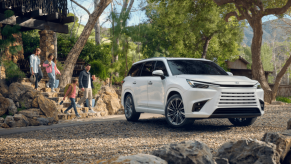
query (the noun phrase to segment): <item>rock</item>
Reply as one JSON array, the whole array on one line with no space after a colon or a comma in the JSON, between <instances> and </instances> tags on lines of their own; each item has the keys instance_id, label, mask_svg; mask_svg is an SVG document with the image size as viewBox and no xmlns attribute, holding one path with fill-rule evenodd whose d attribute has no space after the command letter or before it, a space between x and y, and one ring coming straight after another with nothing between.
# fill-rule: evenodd
<instances>
[{"instance_id":1,"label":"rock","mask_svg":"<svg viewBox=\"0 0 291 164\"><path fill-rule=\"evenodd\" d=\"M33 100L38 97L38 93L34 90L29 90L31 91L28 91L22 95L19 99L20 104L22 108L26 108L27 109L32 107ZM36 107L35 108L39 107L38 106L38 103L37 105L35 104L33 104L36 106L38 107Z\"/></svg>"},{"instance_id":2,"label":"rock","mask_svg":"<svg viewBox=\"0 0 291 164\"><path fill-rule=\"evenodd\" d=\"M20 108L20 106L19 102L15 102L16 107L19 108Z\"/></svg>"},{"instance_id":3,"label":"rock","mask_svg":"<svg viewBox=\"0 0 291 164\"><path fill-rule=\"evenodd\" d=\"M37 120L40 124L41 125L49 125L47 124L51 121L52 123L52 120L50 120L47 118L37 118Z\"/></svg>"},{"instance_id":4,"label":"rock","mask_svg":"<svg viewBox=\"0 0 291 164\"><path fill-rule=\"evenodd\" d=\"M27 86L25 85L21 85L23 84L17 82L15 83L10 84L9 89L9 98L13 100L15 102L20 102L19 100L23 94L27 92L29 90L33 90L32 87Z\"/></svg>"},{"instance_id":5,"label":"rock","mask_svg":"<svg viewBox=\"0 0 291 164\"><path fill-rule=\"evenodd\" d=\"M100 95L99 97L97 97L95 101L96 103L95 108L94 106L94 111L106 111L107 109L106 110L106 105L102 99Z\"/></svg>"},{"instance_id":6,"label":"rock","mask_svg":"<svg viewBox=\"0 0 291 164\"><path fill-rule=\"evenodd\" d=\"M286 104L280 101L273 101L272 100L271 105L284 105Z\"/></svg>"},{"instance_id":7,"label":"rock","mask_svg":"<svg viewBox=\"0 0 291 164\"><path fill-rule=\"evenodd\" d=\"M2 123L1 127L4 128L10 128L6 123Z\"/></svg>"},{"instance_id":8,"label":"rock","mask_svg":"<svg viewBox=\"0 0 291 164\"><path fill-rule=\"evenodd\" d=\"M29 122L29 126L37 126L41 125L39 121L37 119L33 118L28 118Z\"/></svg>"},{"instance_id":9,"label":"rock","mask_svg":"<svg viewBox=\"0 0 291 164\"><path fill-rule=\"evenodd\" d=\"M0 116L4 115L8 110L10 104L9 100L1 95L0 98Z\"/></svg>"},{"instance_id":10,"label":"rock","mask_svg":"<svg viewBox=\"0 0 291 164\"><path fill-rule=\"evenodd\" d=\"M8 125L10 127L14 127L15 125L14 117L12 116L6 116L5 121L4 119L4 123Z\"/></svg>"},{"instance_id":11,"label":"rock","mask_svg":"<svg viewBox=\"0 0 291 164\"><path fill-rule=\"evenodd\" d=\"M106 104L106 108L108 111L109 115L113 115L117 113L117 111L121 108L121 104L119 103L119 99L114 97L110 95L102 95L102 98L105 104Z\"/></svg>"},{"instance_id":12,"label":"rock","mask_svg":"<svg viewBox=\"0 0 291 164\"><path fill-rule=\"evenodd\" d=\"M6 80L0 79L0 94L2 94L6 99L9 95L9 88L6 84L5 81Z\"/></svg>"},{"instance_id":13,"label":"rock","mask_svg":"<svg viewBox=\"0 0 291 164\"><path fill-rule=\"evenodd\" d=\"M48 117L54 118L54 121L57 122L58 120L58 111L56 106L53 101L48 101L50 100L46 98L42 95L39 95L38 99L38 103L41 110L44 114Z\"/></svg>"},{"instance_id":14,"label":"rock","mask_svg":"<svg viewBox=\"0 0 291 164\"><path fill-rule=\"evenodd\" d=\"M209 147L205 144L201 142L197 141L182 141L184 142L170 144L156 150L151 153L152 154L163 159L169 163L192 164L214 164L214 161L212 157L212 154Z\"/></svg>"},{"instance_id":15,"label":"rock","mask_svg":"<svg viewBox=\"0 0 291 164\"><path fill-rule=\"evenodd\" d=\"M291 147L291 136L288 136L280 134L276 132L268 132L270 133L265 133L265 134L262 139L262 141L268 142L272 143L276 145L276 149L277 151L280 155L280 160L282 163L285 158Z\"/></svg>"},{"instance_id":16,"label":"rock","mask_svg":"<svg viewBox=\"0 0 291 164\"><path fill-rule=\"evenodd\" d=\"M25 127L29 125L29 121L24 115L20 114L15 114L13 118L14 118L15 123L15 127Z\"/></svg>"},{"instance_id":17,"label":"rock","mask_svg":"<svg viewBox=\"0 0 291 164\"><path fill-rule=\"evenodd\" d=\"M164 160L158 157L152 155L146 154L135 154L137 155L122 156L116 157L108 160L104 160L98 161L95 163L104 164L166 164L168 163Z\"/></svg>"},{"instance_id":18,"label":"rock","mask_svg":"<svg viewBox=\"0 0 291 164\"><path fill-rule=\"evenodd\" d=\"M229 164L229 163L228 159L224 158L221 158L215 157L213 158L216 163L217 164Z\"/></svg>"},{"instance_id":19,"label":"rock","mask_svg":"<svg viewBox=\"0 0 291 164\"><path fill-rule=\"evenodd\" d=\"M248 164L252 163L259 164L278 164L280 160L280 155L277 151L276 149L276 145L272 143L267 143L262 141L252 140L238 140L240 141L232 142L228 142L222 145L218 150L218 154L217 156L221 158L225 158L229 160L229 163L233 163Z\"/></svg>"},{"instance_id":20,"label":"rock","mask_svg":"<svg viewBox=\"0 0 291 164\"><path fill-rule=\"evenodd\" d=\"M32 105L30 105L34 108L39 108L38 102L38 98L34 98L32 102Z\"/></svg>"},{"instance_id":21,"label":"rock","mask_svg":"<svg viewBox=\"0 0 291 164\"><path fill-rule=\"evenodd\" d=\"M4 120L6 120L2 117L0 117L0 123L4 123Z\"/></svg>"},{"instance_id":22,"label":"rock","mask_svg":"<svg viewBox=\"0 0 291 164\"><path fill-rule=\"evenodd\" d=\"M13 115L17 113L17 111L18 113L17 108L14 103L12 99L7 98L9 102L8 113L11 115Z\"/></svg>"},{"instance_id":23,"label":"rock","mask_svg":"<svg viewBox=\"0 0 291 164\"><path fill-rule=\"evenodd\" d=\"M23 110L19 111L19 114L23 114L25 116L29 118L38 117L40 116L38 115L44 114L40 109L32 108L31 109Z\"/></svg>"},{"instance_id":24,"label":"rock","mask_svg":"<svg viewBox=\"0 0 291 164\"><path fill-rule=\"evenodd\" d=\"M99 95L104 94L109 95L113 97L118 98L118 96L115 90L111 87L107 86L105 86L101 87L101 89L99 91Z\"/></svg>"}]
</instances>

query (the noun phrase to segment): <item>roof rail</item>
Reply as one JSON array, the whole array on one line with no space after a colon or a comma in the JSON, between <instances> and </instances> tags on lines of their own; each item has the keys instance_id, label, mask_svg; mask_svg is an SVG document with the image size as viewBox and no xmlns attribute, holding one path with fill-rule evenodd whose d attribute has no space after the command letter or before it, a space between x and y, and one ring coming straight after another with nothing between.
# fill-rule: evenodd
<instances>
[{"instance_id":1,"label":"roof rail","mask_svg":"<svg viewBox=\"0 0 291 164\"><path fill-rule=\"evenodd\" d=\"M156 58L167 58L165 57L150 57L152 58L143 59L136 62L139 62L145 60Z\"/></svg>"}]
</instances>

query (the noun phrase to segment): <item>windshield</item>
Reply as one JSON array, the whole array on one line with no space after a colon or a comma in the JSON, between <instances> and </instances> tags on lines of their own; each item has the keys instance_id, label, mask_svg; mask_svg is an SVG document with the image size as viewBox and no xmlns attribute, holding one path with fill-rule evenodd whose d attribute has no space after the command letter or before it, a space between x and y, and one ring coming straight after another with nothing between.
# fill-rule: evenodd
<instances>
[{"instance_id":1,"label":"windshield","mask_svg":"<svg viewBox=\"0 0 291 164\"><path fill-rule=\"evenodd\" d=\"M224 70L215 63L214 62L197 60L168 60L168 63L170 68L173 75L187 74L196 75L228 75Z\"/></svg>"}]
</instances>

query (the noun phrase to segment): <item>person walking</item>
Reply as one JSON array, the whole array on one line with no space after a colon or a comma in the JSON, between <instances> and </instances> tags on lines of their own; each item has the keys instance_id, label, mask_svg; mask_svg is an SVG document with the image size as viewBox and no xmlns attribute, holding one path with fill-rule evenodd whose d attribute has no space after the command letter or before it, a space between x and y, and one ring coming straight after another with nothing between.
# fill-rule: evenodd
<instances>
[{"instance_id":1,"label":"person walking","mask_svg":"<svg viewBox=\"0 0 291 164\"><path fill-rule=\"evenodd\" d=\"M79 80L79 87L84 93L83 97L79 100L76 106L79 108L81 108L81 104L88 99L89 101L89 112L92 113L96 113L92 108L92 88L94 88L93 84L93 80L95 80L95 76L91 77L91 75L89 71L91 67L90 63L89 65L88 63L85 68L86 69L81 72L80 71Z\"/></svg>"},{"instance_id":2,"label":"person walking","mask_svg":"<svg viewBox=\"0 0 291 164\"><path fill-rule=\"evenodd\" d=\"M56 73L61 75L60 71L57 68L55 63L53 62L54 56L51 52L48 57L48 61L47 59L43 64L44 67L46 67L46 72L48 73L49 79L49 83L51 90L51 92L55 92L54 87L55 87Z\"/></svg>"},{"instance_id":3,"label":"person walking","mask_svg":"<svg viewBox=\"0 0 291 164\"><path fill-rule=\"evenodd\" d=\"M40 55L41 51L39 48L37 48L34 50L34 54L31 55L29 59L30 63L30 73L35 76L36 80L35 81L35 89L36 91L39 85L39 82L42 78L43 77L41 72L41 68L40 59L38 56Z\"/></svg>"},{"instance_id":4,"label":"person walking","mask_svg":"<svg viewBox=\"0 0 291 164\"><path fill-rule=\"evenodd\" d=\"M78 118L82 117L78 114L75 102L76 92L76 86L78 82L78 80L77 79L73 79L72 82L74 83L70 84L70 85L64 96L63 101L64 101L66 97L70 98L71 102L71 104L64 112L64 114L68 114L68 111L72 108L74 108L75 113L77 118Z\"/></svg>"}]
</instances>

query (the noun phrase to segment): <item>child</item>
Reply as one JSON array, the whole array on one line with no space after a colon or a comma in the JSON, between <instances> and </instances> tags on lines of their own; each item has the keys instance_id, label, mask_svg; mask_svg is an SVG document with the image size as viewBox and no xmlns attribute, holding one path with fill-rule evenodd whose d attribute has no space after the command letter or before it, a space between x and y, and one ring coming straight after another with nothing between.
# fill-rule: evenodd
<instances>
[{"instance_id":1,"label":"child","mask_svg":"<svg viewBox=\"0 0 291 164\"><path fill-rule=\"evenodd\" d=\"M70 85L64 96L63 101L64 101L67 96L69 97L71 101L71 105L66 109L64 113L67 114L68 114L68 111L73 107L77 118L78 118L82 117L78 114L75 102L76 92L76 88L78 81L78 79L73 79L72 83L73 82L74 83L70 84Z\"/></svg>"},{"instance_id":2,"label":"child","mask_svg":"<svg viewBox=\"0 0 291 164\"><path fill-rule=\"evenodd\" d=\"M54 87L55 87L56 75L56 74L60 74L61 75L60 71L57 69L56 65L57 64L53 62L54 58L55 58L53 54L51 52L48 57L48 61L47 59L43 64L44 67L46 67L46 71L47 71L49 77L49 81L51 89L51 92L55 92Z\"/></svg>"}]
</instances>

